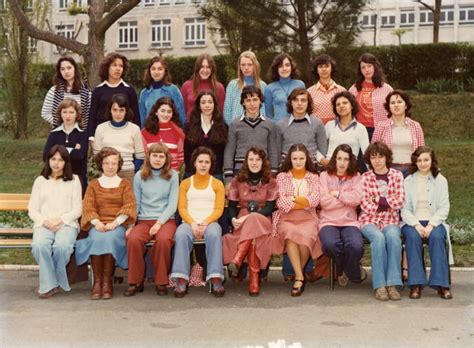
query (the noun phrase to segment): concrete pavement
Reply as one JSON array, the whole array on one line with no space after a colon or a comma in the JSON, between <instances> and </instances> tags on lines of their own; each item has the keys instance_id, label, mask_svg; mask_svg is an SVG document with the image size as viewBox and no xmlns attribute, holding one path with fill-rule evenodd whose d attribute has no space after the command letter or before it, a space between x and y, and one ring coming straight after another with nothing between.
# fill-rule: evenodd
<instances>
[{"instance_id":1,"label":"concrete pavement","mask_svg":"<svg viewBox=\"0 0 474 348\"><path fill-rule=\"evenodd\" d=\"M185 298L177 299L170 295L158 298L151 283L147 283L144 293L128 298L121 296L127 285L116 285L113 300L89 301L89 283L74 284L72 293L61 293L48 300L40 300L33 294L38 282L38 273L34 271L0 271L0 347L194 347L339 347L343 346L406 347L474 347L473 307L474 299L474 272L452 272L454 300L442 301L433 289L424 289L421 300L409 300L407 290L402 291L402 301L377 302L370 287L370 278L360 285L350 284L346 289L336 285L335 291L330 291L325 281L309 284L300 299L289 297L291 284L284 282L278 272L272 271L268 282L262 285L261 296L251 299L247 294L246 284L227 282L225 297L218 299L209 294L206 288L192 288Z\"/></svg>"}]
</instances>

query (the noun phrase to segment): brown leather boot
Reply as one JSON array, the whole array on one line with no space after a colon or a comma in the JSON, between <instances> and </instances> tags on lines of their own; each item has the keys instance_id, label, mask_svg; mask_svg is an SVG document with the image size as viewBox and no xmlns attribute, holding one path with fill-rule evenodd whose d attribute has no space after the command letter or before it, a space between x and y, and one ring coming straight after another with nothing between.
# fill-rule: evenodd
<instances>
[{"instance_id":1,"label":"brown leather boot","mask_svg":"<svg viewBox=\"0 0 474 348\"><path fill-rule=\"evenodd\" d=\"M247 255L249 249L252 243L252 240L247 240L238 244L237 251L235 255L233 260L229 263L228 268L232 273L236 277L243 262L243 261Z\"/></svg>"},{"instance_id":2,"label":"brown leather boot","mask_svg":"<svg viewBox=\"0 0 474 348\"><path fill-rule=\"evenodd\" d=\"M247 257L248 261L249 269L249 296L258 296L260 287L259 286L260 278L259 280L260 272L260 261L257 256L256 252L256 248L255 244L251 244L250 248L249 248Z\"/></svg>"},{"instance_id":3,"label":"brown leather boot","mask_svg":"<svg viewBox=\"0 0 474 348\"><path fill-rule=\"evenodd\" d=\"M101 298L102 296L102 292L103 270L103 255L92 255L91 258L91 263L93 274L93 286L91 290L91 299L93 300L97 300Z\"/></svg>"},{"instance_id":4,"label":"brown leather boot","mask_svg":"<svg viewBox=\"0 0 474 348\"><path fill-rule=\"evenodd\" d=\"M115 263L115 259L114 259L112 254L105 254L107 255L103 255L104 259L103 275L102 292L102 299L108 299L112 298L113 294L113 287L112 278L114 271Z\"/></svg>"}]
</instances>

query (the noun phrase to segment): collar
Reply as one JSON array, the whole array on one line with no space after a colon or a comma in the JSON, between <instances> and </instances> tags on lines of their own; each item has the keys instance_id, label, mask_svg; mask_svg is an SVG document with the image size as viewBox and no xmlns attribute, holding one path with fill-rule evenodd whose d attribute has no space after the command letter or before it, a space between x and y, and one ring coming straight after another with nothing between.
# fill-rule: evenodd
<instances>
[{"instance_id":1,"label":"collar","mask_svg":"<svg viewBox=\"0 0 474 348\"><path fill-rule=\"evenodd\" d=\"M65 132L64 128L64 124L62 122L61 125L60 125L51 131L52 132L56 132L61 131ZM75 129L79 131L79 132L83 132L83 131L79 126L77 122L74 125L73 130Z\"/></svg>"},{"instance_id":2,"label":"collar","mask_svg":"<svg viewBox=\"0 0 474 348\"><path fill-rule=\"evenodd\" d=\"M266 119L261 113L256 119L257 120L259 118L263 121L267 120ZM242 121L245 119L245 111L240 118L239 120Z\"/></svg>"},{"instance_id":3,"label":"collar","mask_svg":"<svg viewBox=\"0 0 474 348\"><path fill-rule=\"evenodd\" d=\"M213 119L211 119L211 121L209 125L209 127L206 123L205 125L204 118L201 113L201 127L205 134L206 134L210 131L212 127L214 122L213 123Z\"/></svg>"},{"instance_id":4,"label":"collar","mask_svg":"<svg viewBox=\"0 0 474 348\"><path fill-rule=\"evenodd\" d=\"M343 131L346 131L350 129L351 128L355 128L357 125L357 120L353 117L348 127L344 130ZM341 125L340 127L340 118L341 117L337 116L335 118L335 126L339 127L342 131Z\"/></svg>"},{"instance_id":5,"label":"collar","mask_svg":"<svg viewBox=\"0 0 474 348\"><path fill-rule=\"evenodd\" d=\"M394 126L394 122L393 117L391 117L389 118L390 126ZM407 125L408 125L410 121L409 122L409 117L405 116L404 124Z\"/></svg>"},{"instance_id":6,"label":"collar","mask_svg":"<svg viewBox=\"0 0 474 348\"><path fill-rule=\"evenodd\" d=\"M293 115L292 113L289 118L288 125L289 126L296 120ZM311 126L311 120L310 116L306 113L304 117L304 119L306 119Z\"/></svg>"},{"instance_id":7,"label":"collar","mask_svg":"<svg viewBox=\"0 0 474 348\"><path fill-rule=\"evenodd\" d=\"M107 80L104 81L96 87L100 87L106 85L111 88L113 88L117 87L121 84L122 84L126 87L130 87L130 85L126 83L122 78L118 83L114 85L110 84Z\"/></svg>"},{"instance_id":8,"label":"collar","mask_svg":"<svg viewBox=\"0 0 474 348\"><path fill-rule=\"evenodd\" d=\"M334 80L331 79L329 83L329 88L327 89L323 88L323 85L318 81L315 86L318 90L328 91L334 88L336 88L336 84Z\"/></svg>"}]
</instances>

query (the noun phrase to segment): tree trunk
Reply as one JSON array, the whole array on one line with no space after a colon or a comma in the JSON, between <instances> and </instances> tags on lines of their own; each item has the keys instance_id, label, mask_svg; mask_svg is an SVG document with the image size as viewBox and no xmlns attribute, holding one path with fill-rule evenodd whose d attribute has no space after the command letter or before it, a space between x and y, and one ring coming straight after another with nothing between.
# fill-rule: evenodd
<instances>
[{"instance_id":1,"label":"tree trunk","mask_svg":"<svg viewBox=\"0 0 474 348\"><path fill-rule=\"evenodd\" d=\"M297 32L300 49L300 59L301 63L300 68L302 76L301 77L304 82L309 85L313 82L314 78L311 73L311 45L309 41L308 34L307 22L306 13L306 5L305 1L299 0L297 4L298 34Z\"/></svg>"},{"instance_id":2,"label":"tree trunk","mask_svg":"<svg viewBox=\"0 0 474 348\"><path fill-rule=\"evenodd\" d=\"M439 29L441 16L441 0L436 0L435 3L435 7L433 13L433 43L438 43L439 41Z\"/></svg>"},{"instance_id":3,"label":"tree trunk","mask_svg":"<svg viewBox=\"0 0 474 348\"><path fill-rule=\"evenodd\" d=\"M15 102L17 105L17 112L14 133L14 139L28 139L28 121L29 105L28 101L29 89L28 46L28 36L26 32L23 28L19 27L19 39L17 68L18 70L18 76L21 76L20 80L15 82L21 84L17 88L17 93L15 93ZM12 83L15 83L13 80Z\"/></svg>"}]
</instances>

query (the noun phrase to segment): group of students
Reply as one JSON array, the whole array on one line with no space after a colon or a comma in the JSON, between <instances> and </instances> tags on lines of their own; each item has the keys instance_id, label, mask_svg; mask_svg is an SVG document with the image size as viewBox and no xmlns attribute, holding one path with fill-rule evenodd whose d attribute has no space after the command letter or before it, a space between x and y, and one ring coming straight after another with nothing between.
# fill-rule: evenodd
<instances>
[{"instance_id":1,"label":"group of students","mask_svg":"<svg viewBox=\"0 0 474 348\"><path fill-rule=\"evenodd\" d=\"M384 79L382 67L373 55L366 53L359 58L356 83L347 91L334 82L335 61L325 53L315 58L313 70L319 82L306 90L290 55L282 53L275 57L270 70L271 83L267 85L260 78L260 65L251 51L241 53L238 62L238 78L229 82L226 90L216 79L216 66L211 55L203 54L197 58L193 75L180 89L171 83L171 76L164 57L155 57L150 61L144 75L144 87L138 99L134 88L122 80L128 69L128 60L120 54L110 52L99 65L102 83L91 92L81 80L76 62L70 57L62 57L57 61L55 83L46 96L41 115L54 126L44 148L44 169L33 185L29 213L35 224L32 251L40 267L39 298L48 298L63 290L70 291L65 268L75 247L77 264L83 264L90 260L94 276L91 299L111 299L113 291L112 282L115 266L128 269L129 286L123 295L132 296L144 290L146 243L154 239L151 254L157 295L166 295L171 278L176 298L187 295L190 278L190 255L194 239L205 239L206 278L217 298L224 295L224 263L233 277L245 277L248 267L250 296L257 296L272 254L284 254L283 271L285 278L294 281L290 295L300 296L307 283L327 274L328 255L335 259L338 283L342 286L363 281L367 275L359 263L364 251L362 235L371 242L372 282L377 300L400 300L399 287L406 276L411 298L420 298L422 289L427 283L422 256L422 240L429 239L431 266L429 285L437 289L441 298L451 299L446 243L450 241L446 221L449 209L447 180L440 174L434 151L425 145L421 125L410 117L411 102L406 92L392 89ZM87 146L92 147L100 177L87 183ZM401 233L406 238L406 262L402 262ZM88 232L87 238L75 241L79 228ZM184 163L183 179L180 184L179 172Z\"/></svg>"}]
</instances>

